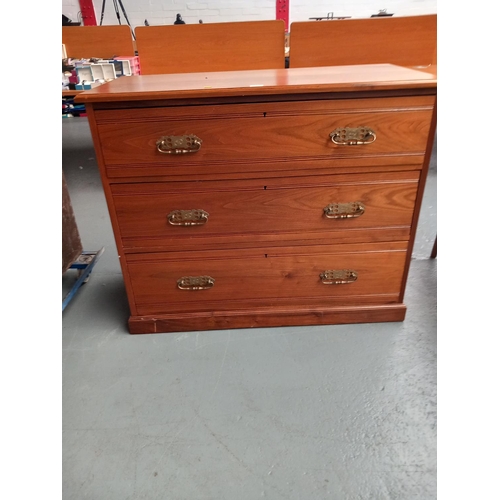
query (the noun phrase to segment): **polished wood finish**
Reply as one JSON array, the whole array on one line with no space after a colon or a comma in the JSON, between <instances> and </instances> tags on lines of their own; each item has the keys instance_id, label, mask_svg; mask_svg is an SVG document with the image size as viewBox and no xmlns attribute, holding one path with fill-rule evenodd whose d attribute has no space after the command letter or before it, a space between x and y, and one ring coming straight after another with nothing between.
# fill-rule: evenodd
<instances>
[{"instance_id":1,"label":"polished wood finish","mask_svg":"<svg viewBox=\"0 0 500 500\"><path fill-rule=\"evenodd\" d=\"M246 328L279 327L306 325L354 324L360 323L404 321L406 313L406 305L398 303L389 305L384 304L353 306L341 306L321 305L320 307L300 305L260 308L232 311L219 311L195 312L141 316L131 316L128 321L129 330L131 334L147 334L169 332L198 331Z\"/></svg>"},{"instance_id":2,"label":"polished wood finish","mask_svg":"<svg viewBox=\"0 0 500 500\"><path fill-rule=\"evenodd\" d=\"M186 25L138 26L135 31L137 47L141 63L141 75L182 73L285 68L285 37L283 20L275 21L261 21L214 23Z\"/></svg>"},{"instance_id":3,"label":"polished wood finish","mask_svg":"<svg viewBox=\"0 0 500 500\"><path fill-rule=\"evenodd\" d=\"M157 163L164 166L181 165L210 164L228 161L260 161L265 160L284 161L294 158L306 158L313 160L324 158L340 157L406 154L424 154L428 135L433 106L433 97L417 99L407 98L394 102L390 100L378 100L374 103L358 100L350 100L326 102L276 103L229 106L214 110L205 106L197 106L173 111L159 108L134 112L131 116L130 110L120 110L98 113L99 134L106 164L110 166L127 163L136 165ZM200 151L179 157L159 153L155 142L163 136L193 134L203 140ZM359 127L369 124L376 133L375 143L352 147L334 144L329 134L339 127Z\"/></svg>"},{"instance_id":4,"label":"polished wood finish","mask_svg":"<svg viewBox=\"0 0 500 500\"><path fill-rule=\"evenodd\" d=\"M397 242L390 244L384 242L373 244L356 244L261 248L249 250L231 251L213 251L173 252L166 254L135 255L127 257L138 315L163 314L168 303L168 312L174 312L239 310L265 306L271 303L292 305L303 304L312 298L314 304L350 306L361 304L397 302L404 266L407 243ZM358 274L357 281L348 284L324 285L320 278L321 272L332 269L350 269ZM206 290L181 290L177 288L177 280L184 276L197 276L208 275L216 280L214 287Z\"/></svg>"},{"instance_id":5,"label":"polished wood finish","mask_svg":"<svg viewBox=\"0 0 500 500\"><path fill-rule=\"evenodd\" d=\"M425 67L437 64L437 14L419 16L374 18L362 19L348 19L329 22L319 22L309 21L292 23L290 27L290 43L289 64L290 68L386 63L411 67Z\"/></svg>"},{"instance_id":6,"label":"polished wood finish","mask_svg":"<svg viewBox=\"0 0 500 500\"><path fill-rule=\"evenodd\" d=\"M116 26L88 26L62 27L62 42L65 46L68 58L99 58L108 59L118 56L135 56L132 33L130 27L126 25L118 25Z\"/></svg>"},{"instance_id":7,"label":"polished wood finish","mask_svg":"<svg viewBox=\"0 0 500 500\"><path fill-rule=\"evenodd\" d=\"M78 102L106 103L105 109L109 109L109 104L115 102L120 103L138 101L149 103L153 101L170 100L222 98L227 101L231 97L239 98L251 96L268 96L272 93L274 101L277 96L287 96L302 93L310 99L322 94L359 91L378 91L417 89L436 89L437 69L428 72L387 64L368 64L359 66L319 68L313 71L309 68L281 69L254 71L238 71L161 75L137 76L117 79L87 91L78 96Z\"/></svg>"},{"instance_id":8,"label":"polished wood finish","mask_svg":"<svg viewBox=\"0 0 500 500\"><path fill-rule=\"evenodd\" d=\"M391 65L352 66L352 80L337 68L253 71L253 80L263 82L263 87L243 87L249 72L215 73L216 88L203 89L202 74L185 74L186 89L174 90L181 84L176 75L129 77L80 94L77 99L86 105L130 306L129 329L131 333L153 333L224 328L389 321L401 321L405 318L404 290L428 166L436 119L436 75ZM203 140L199 152L174 155L159 152L155 142L161 135L195 134ZM332 143L329 132L339 127L371 127L378 135L373 144L340 146ZM323 210L329 203L362 202L366 211L358 218L328 219ZM202 226L172 226L166 217L174 210L196 210L210 214ZM320 278L322 271L352 269L359 277L352 283L325 285ZM185 276L211 276L215 286L205 290L180 290L176 281Z\"/></svg>"},{"instance_id":9,"label":"polished wood finish","mask_svg":"<svg viewBox=\"0 0 500 500\"><path fill-rule=\"evenodd\" d=\"M111 187L124 248L127 252L164 251L208 249L278 245L286 241L290 244L338 241L352 242L359 241L397 240L409 236L420 172L341 175L319 177L280 178L228 181L189 182L116 184ZM168 224L167 215L175 210L190 210L195 208L201 209L209 214L206 224L198 226L180 226ZM324 210L330 203L362 202L366 211L357 218L331 219L325 216Z\"/></svg>"}]
</instances>

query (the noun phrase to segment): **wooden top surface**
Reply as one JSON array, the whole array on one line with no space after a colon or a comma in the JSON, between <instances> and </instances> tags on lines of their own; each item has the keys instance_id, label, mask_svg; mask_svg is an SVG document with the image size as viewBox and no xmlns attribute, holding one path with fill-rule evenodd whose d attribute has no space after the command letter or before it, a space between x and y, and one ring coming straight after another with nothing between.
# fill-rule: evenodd
<instances>
[{"instance_id":1,"label":"wooden top surface","mask_svg":"<svg viewBox=\"0 0 500 500\"><path fill-rule=\"evenodd\" d=\"M271 95L301 93L341 92L369 90L389 90L411 88L437 88L436 68L430 67L422 71L389 64L366 65L243 71L237 71L135 76L122 77L80 94L75 98L79 102L108 102L169 99L265 95Z\"/></svg>"}]
</instances>

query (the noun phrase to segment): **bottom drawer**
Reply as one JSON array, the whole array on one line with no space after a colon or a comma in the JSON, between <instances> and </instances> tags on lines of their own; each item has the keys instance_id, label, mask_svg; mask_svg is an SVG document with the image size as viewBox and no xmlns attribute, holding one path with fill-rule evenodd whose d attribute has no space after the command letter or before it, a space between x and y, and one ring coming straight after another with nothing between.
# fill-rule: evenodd
<instances>
[{"instance_id":1,"label":"bottom drawer","mask_svg":"<svg viewBox=\"0 0 500 500\"><path fill-rule=\"evenodd\" d=\"M179 312L190 312L244 310L261 307L301 305L301 306L391 304L399 301L406 259L407 243L403 242L299 247L224 251L210 251L176 252L152 254L136 254L127 256L127 266L137 315L146 315Z\"/></svg>"}]
</instances>

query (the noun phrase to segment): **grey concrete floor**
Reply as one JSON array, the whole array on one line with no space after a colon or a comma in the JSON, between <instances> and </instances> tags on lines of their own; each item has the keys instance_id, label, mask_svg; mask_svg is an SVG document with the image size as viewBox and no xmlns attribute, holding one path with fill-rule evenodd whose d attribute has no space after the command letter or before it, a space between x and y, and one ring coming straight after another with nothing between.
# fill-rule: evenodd
<instances>
[{"instance_id":1,"label":"grey concrete floor","mask_svg":"<svg viewBox=\"0 0 500 500\"><path fill-rule=\"evenodd\" d=\"M429 259L436 232L436 147L428 177L406 293L407 314L405 322L373 324L236 330L132 336L127 331L128 306L113 236L86 118L63 119L62 164L85 251L106 248L89 279L72 300L62 315L63 428L62 432L63 500L126 500L254 500L258 498L297 500L325 499L342 500L428 500L436 498L436 302L437 260ZM63 297L76 278L70 270L63 277Z\"/></svg>"}]
</instances>

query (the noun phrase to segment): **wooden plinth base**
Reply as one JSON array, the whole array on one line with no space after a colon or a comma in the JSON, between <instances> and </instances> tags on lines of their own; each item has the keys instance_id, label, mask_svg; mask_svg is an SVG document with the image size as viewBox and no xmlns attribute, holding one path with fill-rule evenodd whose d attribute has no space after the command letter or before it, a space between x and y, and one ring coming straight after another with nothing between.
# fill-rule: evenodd
<instances>
[{"instance_id":1,"label":"wooden plinth base","mask_svg":"<svg viewBox=\"0 0 500 500\"><path fill-rule=\"evenodd\" d=\"M245 310L237 311L222 311L181 314L170 314L150 316L131 316L128 322L130 334L137 334L159 333L249 328L341 324L403 321L406 313L406 307L403 303L384 306L372 306L345 308L336 307L316 309L280 309L252 311Z\"/></svg>"}]
</instances>

